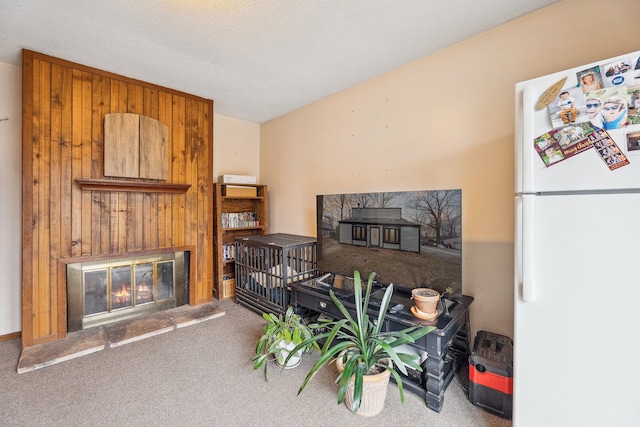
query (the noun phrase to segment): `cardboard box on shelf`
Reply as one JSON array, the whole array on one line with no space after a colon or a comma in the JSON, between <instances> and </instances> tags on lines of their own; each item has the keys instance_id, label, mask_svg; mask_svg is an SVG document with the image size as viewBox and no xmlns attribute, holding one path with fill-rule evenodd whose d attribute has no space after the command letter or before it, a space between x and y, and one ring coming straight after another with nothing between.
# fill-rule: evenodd
<instances>
[{"instance_id":1,"label":"cardboard box on shelf","mask_svg":"<svg viewBox=\"0 0 640 427\"><path fill-rule=\"evenodd\" d=\"M245 198L257 197L257 188L250 186L240 186L226 185L224 196L231 197L247 197Z\"/></svg>"},{"instance_id":2,"label":"cardboard box on shelf","mask_svg":"<svg viewBox=\"0 0 640 427\"><path fill-rule=\"evenodd\" d=\"M224 298L231 297L235 296L236 278L229 278L231 279L227 279L223 280L222 293Z\"/></svg>"}]
</instances>

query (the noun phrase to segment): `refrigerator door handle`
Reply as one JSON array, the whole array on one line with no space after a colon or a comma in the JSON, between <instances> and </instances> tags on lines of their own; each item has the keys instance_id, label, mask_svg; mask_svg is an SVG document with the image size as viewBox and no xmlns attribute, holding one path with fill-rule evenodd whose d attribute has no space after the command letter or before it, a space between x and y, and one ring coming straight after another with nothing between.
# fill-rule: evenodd
<instances>
[{"instance_id":1,"label":"refrigerator door handle","mask_svg":"<svg viewBox=\"0 0 640 427\"><path fill-rule=\"evenodd\" d=\"M535 196L529 196L525 195L518 198L519 202L517 203L516 210L519 225L516 230L516 258L517 272L520 282L523 302L530 302L534 300L535 295L534 291L533 256L533 244L534 234L533 230L534 204L532 198Z\"/></svg>"}]
</instances>

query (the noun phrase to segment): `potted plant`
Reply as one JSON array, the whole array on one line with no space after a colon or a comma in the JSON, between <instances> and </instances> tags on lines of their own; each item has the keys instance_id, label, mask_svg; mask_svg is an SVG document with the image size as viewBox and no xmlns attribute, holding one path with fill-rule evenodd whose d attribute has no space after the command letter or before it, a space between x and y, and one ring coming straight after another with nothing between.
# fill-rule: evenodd
<instances>
[{"instance_id":1,"label":"potted plant","mask_svg":"<svg viewBox=\"0 0 640 427\"><path fill-rule=\"evenodd\" d=\"M263 325L262 334L258 340L256 345L255 356L251 359L254 363L253 370L263 367L265 380L267 379L267 373L268 361L275 360L277 365L285 369L293 368L299 365L301 361L302 352L311 352L314 347L320 349L318 344L314 342L299 346L303 341L308 340L313 336L312 330L307 326L302 317L295 313L293 307L289 305L283 317L283 314L276 315L272 313L263 313L262 316L268 322Z\"/></svg>"},{"instance_id":2,"label":"potted plant","mask_svg":"<svg viewBox=\"0 0 640 427\"><path fill-rule=\"evenodd\" d=\"M448 307L445 300L446 299L457 301L459 301L459 300L453 297L454 292L452 287L448 286L445 290L440 296L440 299L442 310L445 316L449 316L449 312Z\"/></svg>"},{"instance_id":3,"label":"potted plant","mask_svg":"<svg viewBox=\"0 0 640 427\"><path fill-rule=\"evenodd\" d=\"M414 288L412 291L412 298L418 311L418 314L421 314L425 316L432 316L436 314L437 309L437 305L440 299L440 293L434 289L426 288Z\"/></svg>"},{"instance_id":4,"label":"potted plant","mask_svg":"<svg viewBox=\"0 0 640 427\"><path fill-rule=\"evenodd\" d=\"M338 387L338 404L343 402L355 413L366 416L376 415L383 409L389 377L393 375L398 386L401 402L405 402L402 381L398 371L407 376L407 367L421 371L417 356L396 351L397 347L412 342L432 331L434 327L413 326L401 331L382 331L387 311L393 291L393 283L387 287L381 302L376 323L371 320L368 313L369 301L376 272L369 275L367 286L363 296L360 274L358 270L354 271L355 319L330 289L329 293L331 298L344 317L338 320L321 321L316 325L310 325L311 328L325 328L325 332L313 336L298 345L293 351L325 339L319 358L306 377L298 392L299 395L309 382L321 368L329 364L336 359L340 372L336 380ZM372 386L380 392L380 397L370 395L367 389L373 377L381 377L382 386Z\"/></svg>"}]
</instances>

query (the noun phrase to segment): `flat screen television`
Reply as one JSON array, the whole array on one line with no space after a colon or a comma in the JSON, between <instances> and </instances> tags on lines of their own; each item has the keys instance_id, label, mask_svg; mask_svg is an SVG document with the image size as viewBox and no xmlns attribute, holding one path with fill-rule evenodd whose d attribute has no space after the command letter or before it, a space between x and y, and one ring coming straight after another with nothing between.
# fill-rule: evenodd
<instances>
[{"instance_id":1,"label":"flat screen television","mask_svg":"<svg viewBox=\"0 0 640 427\"><path fill-rule=\"evenodd\" d=\"M462 193L460 189L447 190L434 190L317 195L318 269L324 273L333 273L338 276L352 277L355 269L359 270L364 281L371 272L376 272L376 282L383 284L393 283L397 287L408 289L424 286L455 297L462 295Z\"/></svg>"}]
</instances>

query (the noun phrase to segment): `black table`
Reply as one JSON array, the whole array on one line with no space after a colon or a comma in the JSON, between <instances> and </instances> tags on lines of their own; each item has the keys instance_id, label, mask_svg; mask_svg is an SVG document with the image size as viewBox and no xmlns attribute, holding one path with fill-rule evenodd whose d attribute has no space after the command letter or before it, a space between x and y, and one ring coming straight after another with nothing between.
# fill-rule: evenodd
<instances>
[{"instance_id":1,"label":"black table","mask_svg":"<svg viewBox=\"0 0 640 427\"><path fill-rule=\"evenodd\" d=\"M409 370L409 375L403 377L403 388L422 396L430 409L439 412L442 408L445 390L461 366L468 363L470 341L469 336L469 306L473 301L473 297L463 295L460 299L443 299L438 310L438 317L432 320L422 320L414 316L410 310L413 305L410 294L407 290L395 289L390 307L399 304L405 305L399 312L386 314L384 329L388 331L401 330L414 325L434 326L437 328L411 345L410 349L421 357L422 372ZM355 314L353 291L348 288L334 288L321 278L291 284L291 304L334 318L341 318L342 315L329 296L329 289L333 289L336 295L348 310ZM372 317L377 315L385 285L376 285L376 289L372 293L368 312Z\"/></svg>"}]
</instances>

